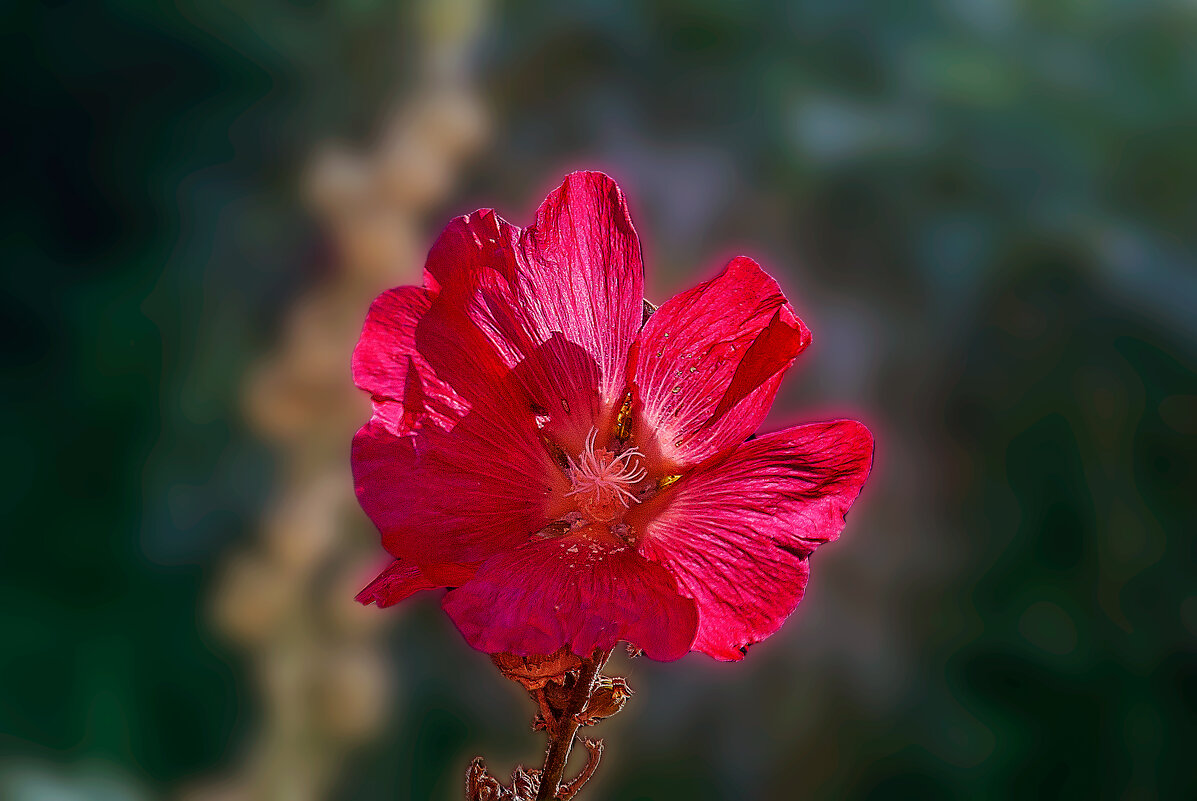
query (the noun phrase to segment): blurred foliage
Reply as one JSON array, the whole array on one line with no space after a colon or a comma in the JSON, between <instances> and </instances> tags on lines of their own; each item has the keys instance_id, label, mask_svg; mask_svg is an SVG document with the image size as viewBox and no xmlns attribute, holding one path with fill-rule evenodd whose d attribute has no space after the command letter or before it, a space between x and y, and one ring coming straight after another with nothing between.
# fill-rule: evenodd
<instances>
[{"instance_id":1,"label":"blurred foliage","mask_svg":"<svg viewBox=\"0 0 1197 801\"><path fill-rule=\"evenodd\" d=\"M1195 797L1197 782L1186 753L1197 738L1197 598L1192 487L1197 486L1197 47L1197 7L1179 0L864 2L624 2L512 3L496 12L476 68L495 117L495 137L466 190L443 215L494 204L518 222L568 167L602 166L626 186L661 296L741 248L778 272L815 331L815 347L780 399L791 408L829 404L852 408L878 430L878 469L843 542L819 564L805 610L741 666L635 664L636 698L614 732L596 796L627 799ZM272 457L241 424L237 398L245 368L268 347L286 306L328 266L327 252L296 196L304 159L328 136L366 136L384 103L411 83L407 9L361 0L348 3L29 3L4 10L9 175L3 219L4 520L0 562L0 788L59 786L22 766L103 761L157 795L235 755L256 712L240 689L246 667L208 633L199 613L222 548L247 536L272 481ZM451 798L471 753L533 759L535 740L514 738L529 713L425 602L415 604L394 639L402 690L391 734L361 755L336 798Z\"/></svg>"}]
</instances>

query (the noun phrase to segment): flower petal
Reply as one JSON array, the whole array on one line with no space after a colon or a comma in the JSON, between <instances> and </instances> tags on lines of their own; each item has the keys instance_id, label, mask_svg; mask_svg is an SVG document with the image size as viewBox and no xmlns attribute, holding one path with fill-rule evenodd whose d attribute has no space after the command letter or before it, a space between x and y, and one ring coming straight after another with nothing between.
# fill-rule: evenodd
<instances>
[{"instance_id":1,"label":"flower petal","mask_svg":"<svg viewBox=\"0 0 1197 801\"><path fill-rule=\"evenodd\" d=\"M568 488L568 482L541 445L492 427L489 421L470 413L449 433L432 426L406 436L396 436L375 418L355 435L352 458L356 492L361 505L382 534L383 545L392 555L421 564L481 562L498 551L519 545L553 519L547 506Z\"/></svg>"},{"instance_id":2,"label":"flower petal","mask_svg":"<svg viewBox=\"0 0 1197 801\"><path fill-rule=\"evenodd\" d=\"M742 257L734 259L718 277L667 301L649 318L630 356L642 422L655 433L663 458L682 466L695 464L743 440L758 428L770 408L784 372L810 341L810 332L794 314L776 282L752 260Z\"/></svg>"},{"instance_id":3,"label":"flower petal","mask_svg":"<svg viewBox=\"0 0 1197 801\"><path fill-rule=\"evenodd\" d=\"M402 560L395 560L364 588L354 599L365 605L374 603L381 609L395 604L422 590L433 589L438 586L427 579L416 565Z\"/></svg>"},{"instance_id":4,"label":"flower petal","mask_svg":"<svg viewBox=\"0 0 1197 801\"><path fill-rule=\"evenodd\" d=\"M419 319L414 339L429 376L468 406L469 411L448 429L433 425L417 427L400 437L379 412L356 436L352 458L359 501L383 534L383 545L394 555L421 564L482 561L498 550L524 541L551 520L546 505L569 488L564 472L553 460L538 433L530 402L484 337L459 308L439 297Z\"/></svg>"},{"instance_id":5,"label":"flower petal","mask_svg":"<svg viewBox=\"0 0 1197 801\"><path fill-rule=\"evenodd\" d=\"M699 628L694 648L722 660L740 660L745 646L758 642L776 631L801 600L809 572L808 559L817 546L836 538L844 525L844 517L869 473L874 442L868 429L856 421L834 421L799 426L744 443L725 458L702 465L645 505L646 525L640 545L641 554L665 566L678 581L679 590L699 604Z\"/></svg>"},{"instance_id":6,"label":"flower petal","mask_svg":"<svg viewBox=\"0 0 1197 801\"><path fill-rule=\"evenodd\" d=\"M648 561L624 544L575 534L548 540L535 540L520 548L494 556L482 565L473 579L444 597L443 605L471 646L488 653L550 654L567 645L578 655L587 656L597 648L609 648L624 639L657 660L676 660L690 650L698 620L693 601L679 595L673 578L661 566Z\"/></svg>"},{"instance_id":7,"label":"flower petal","mask_svg":"<svg viewBox=\"0 0 1197 801\"><path fill-rule=\"evenodd\" d=\"M582 346L593 358L601 370L600 394L606 403L620 400L625 387L626 355L640 328L643 311L643 268L640 244L632 224L625 197L613 180L599 172L573 172L542 204L533 223L521 236L526 295L534 301L534 317L546 332L561 331L567 340Z\"/></svg>"},{"instance_id":8,"label":"flower petal","mask_svg":"<svg viewBox=\"0 0 1197 801\"><path fill-rule=\"evenodd\" d=\"M448 384L438 378L421 353L416 342L416 333L420 322L432 305L434 294L424 288L407 286L389 290L379 295L371 305L352 359L352 368L355 385L373 395L376 417L383 421L391 431L402 435L427 422L448 429L465 414L470 406Z\"/></svg>"},{"instance_id":9,"label":"flower petal","mask_svg":"<svg viewBox=\"0 0 1197 801\"><path fill-rule=\"evenodd\" d=\"M626 382L626 354L640 327L643 298L643 272L640 248L622 193L611 179L599 173L573 173L541 205L534 223L522 232L488 209L453 221L431 252L426 266L432 282L464 309L471 320L485 333L506 365L514 370L552 429L559 429L575 450L599 414L621 402Z\"/></svg>"},{"instance_id":10,"label":"flower petal","mask_svg":"<svg viewBox=\"0 0 1197 801\"><path fill-rule=\"evenodd\" d=\"M374 603L381 608L389 607L402 601L419 591L459 585L468 581L476 570L476 566L455 564L429 566L422 569L411 562L396 559L389 565L354 598L363 605Z\"/></svg>"},{"instance_id":11,"label":"flower petal","mask_svg":"<svg viewBox=\"0 0 1197 801\"><path fill-rule=\"evenodd\" d=\"M402 401L375 394L375 416L355 437L352 457L358 501L382 533L383 544L393 555L422 566L450 562L480 562L498 550L524 541L548 522L547 504L569 488L565 475L546 450L537 429L530 402L487 339L452 300L418 291L396 290L377 300L355 362L359 380L373 390L393 391L404 388ZM442 402L436 414L412 411L429 408L428 398Z\"/></svg>"}]
</instances>

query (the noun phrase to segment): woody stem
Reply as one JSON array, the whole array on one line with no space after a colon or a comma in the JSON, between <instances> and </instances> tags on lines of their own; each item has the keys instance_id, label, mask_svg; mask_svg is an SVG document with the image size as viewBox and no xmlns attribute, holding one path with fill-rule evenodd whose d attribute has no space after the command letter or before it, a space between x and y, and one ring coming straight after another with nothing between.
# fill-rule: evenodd
<instances>
[{"instance_id":1,"label":"woody stem","mask_svg":"<svg viewBox=\"0 0 1197 801\"><path fill-rule=\"evenodd\" d=\"M611 650L596 649L591 658L583 661L574 687L566 708L555 722L548 721L549 744L542 772L536 801L553 801L558 798L560 783L577 732L580 726L580 718L589 703L594 687L596 677L610 656Z\"/></svg>"}]
</instances>

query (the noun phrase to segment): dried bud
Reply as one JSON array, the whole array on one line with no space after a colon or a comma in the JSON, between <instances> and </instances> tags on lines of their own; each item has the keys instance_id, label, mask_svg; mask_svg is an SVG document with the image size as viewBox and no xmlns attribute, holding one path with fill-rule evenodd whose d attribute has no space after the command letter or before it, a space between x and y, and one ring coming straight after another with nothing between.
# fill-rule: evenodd
<instances>
[{"instance_id":1,"label":"dried bud","mask_svg":"<svg viewBox=\"0 0 1197 801\"><path fill-rule=\"evenodd\" d=\"M491 656L493 662L506 677L521 684L529 691L539 690L551 682L561 683L570 672L576 670L581 664L581 660L566 647L550 655L533 655L523 656L507 653L495 654Z\"/></svg>"},{"instance_id":2,"label":"dried bud","mask_svg":"<svg viewBox=\"0 0 1197 801\"><path fill-rule=\"evenodd\" d=\"M498 781L487 772L484 761L482 757L475 757L468 768L466 776L466 795L467 801L501 801L504 797L506 791Z\"/></svg>"},{"instance_id":3,"label":"dried bud","mask_svg":"<svg viewBox=\"0 0 1197 801\"><path fill-rule=\"evenodd\" d=\"M539 789L540 779L540 770L526 770L521 766L517 766L512 773L512 791L513 799L528 799L534 801Z\"/></svg>"},{"instance_id":4,"label":"dried bud","mask_svg":"<svg viewBox=\"0 0 1197 801\"><path fill-rule=\"evenodd\" d=\"M596 677L592 693L585 709L578 716L578 722L582 725L592 725L621 711L627 700L634 692L623 677L609 677L601 674ZM569 683L564 684L553 682L544 687L544 696L550 713L555 720L568 705L573 686ZM548 728L545 711L543 709L534 726L537 730Z\"/></svg>"},{"instance_id":5,"label":"dried bud","mask_svg":"<svg viewBox=\"0 0 1197 801\"><path fill-rule=\"evenodd\" d=\"M468 768L466 776L466 801L535 801L539 789L541 770L528 770L518 765L512 772L510 788L504 786L487 771L482 757L475 757Z\"/></svg>"},{"instance_id":6,"label":"dried bud","mask_svg":"<svg viewBox=\"0 0 1197 801\"><path fill-rule=\"evenodd\" d=\"M580 722L584 725L592 725L600 720L613 715L622 710L627 700L634 692L623 677L608 677L604 675L599 675L596 680L593 692L586 708L580 716Z\"/></svg>"}]
</instances>

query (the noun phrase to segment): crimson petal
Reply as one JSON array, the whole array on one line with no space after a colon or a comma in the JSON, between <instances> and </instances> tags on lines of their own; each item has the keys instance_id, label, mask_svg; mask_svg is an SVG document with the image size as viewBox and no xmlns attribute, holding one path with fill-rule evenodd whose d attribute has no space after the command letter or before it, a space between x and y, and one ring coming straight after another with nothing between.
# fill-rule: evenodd
<instances>
[{"instance_id":1,"label":"crimson petal","mask_svg":"<svg viewBox=\"0 0 1197 801\"><path fill-rule=\"evenodd\" d=\"M797 318L777 284L751 259L740 257L733 260L719 276L667 301L649 318L630 356L643 421L655 435L663 457L679 466L694 465L728 447L741 442L758 428L770 408L784 372L811 340L809 329Z\"/></svg>"},{"instance_id":2,"label":"crimson petal","mask_svg":"<svg viewBox=\"0 0 1197 801\"><path fill-rule=\"evenodd\" d=\"M355 437L352 460L357 494L362 507L382 533L383 544L393 555L423 565L451 562L480 562L499 550L515 546L549 522L548 503L568 489L566 478L540 440L528 401L480 331L450 302L439 296L428 306L409 335L418 354L420 369L404 375L405 392L414 378L469 410L448 428L432 425L397 427L387 411L394 403L376 399L376 415Z\"/></svg>"},{"instance_id":3,"label":"crimson petal","mask_svg":"<svg viewBox=\"0 0 1197 801\"><path fill-rule=\"evenodd\" d=\"M623 639L657 660L674 660L689 652L698 622L694 602L680 595L670 573L621 543L593 541L577 534L554 539L533 541L517 549L494 556L480 567L473 579L447 594L442 604L471 646L488 653L550 654L567 645L578 655L587 656L597 648L610 648Z\"/></svg>"},{"instance_id":4,"label":"crimson petal","mask_svg":"<svg viewBox=\"0 0 1197 801\"><path fill-rule=\"evenodd\" d=\"M407 433L424 424L430 423L446 429L451 427L470 407L449 385L437 377L417 346L416 332L421 320L429 312L435 294L421 287L406 286L388 290L377 297L369 309L360 339L353 353L352 368L355 385L372 394L376 417L395 434Z\"/></svg>"},{"instance_id":5,"label":"crimson petal","mask_svg":"<svg viewBox=\"0 0 1197 801\"><path fill-rule=\"evenodd\" d=\"M383 608L399 603L419 591L433 589L438 586L427 579L417 565L401 560L395 560L361 591L355 598L358 602L367 605L374 602L378 607Z\"/></svg>"},{"instance_id":6,"label":"crimson petal","mask_svg":"<svg viewBox=\"0 0 1197 801\"><path fill-rule=\"evenodd\" d=\"M665 566L677 580L680 591L698 603L699 626L694 648L722 660L740 660L745 647L774 633L802 599L809 571L808 558L818 545L837 538L844 525L844 517L869 473L874 440L866 427L856 421L834 421L797 426L743 444L725 458L703 464L655 499L640 546L641 554Z\"/></svg>"},{"instance_id":7,"label":"crimson petal","mask_svg":"<svg viewBox=\"0 0 1197 801\"><path fill-rule=\"evenodd\" d=\"M579 172L569 175L557 190L551 193L536 213L535 221L521 236L522 252L527 271L523 288L533 304L534 316L547 332L559 331L589 352L601 370L600 394L606 403L619 399L624 391L626 355L640 328L643 310L643 266L639 241L632 224L625 197L613 180L599 172Z\"/></svg>"},{"instance_id":8,"label":"crimson petal","mask_svg":"<svg viewBox=\"0 0 1197 801\"><path fill-rule=\"evenodd\" d=\"M472 565L450 564L421 567L407 561L395 559L355 597L358 602L367 605L374 603L381 608L392 606L404 600L419 591L459 585L469 580L477 567Z\"/></svg>"},{"instance_id":9,"label":"crimson petal","mask_svg":"<svg viewBox=\"0 0 1197 801\"><path fill-rule=\"evenodd\" d=\"M496 552L516 545L549 523L548 503L567 489L564 476L540 446L517 450L504 447L512 441L469 415L451 433L432 428L408 436L396 437L376 419L359 430L354 440L352 457L356 492L363 509L380 530L384 547L393 555L420 563L480 562Z\"/></svg>"},{"instance_id":10,"label":"crimson petal","mask_svg":"<svg viewBox=\"0 0 1197 801\"><path fill-rule=\"evenodd\" d=\"M572 173L542 204L532 225L521 231L488 209L456 220L447 228L430 253L427 266L431 281L464 310L471 321L490 338L497 354L517 375L537 409L576 451L597 416L620 402L626 383L626 355L640 327L643 297L643 270L640 247L623 194L612 180L599 172Z\"/></svg>"}]
</instances>

